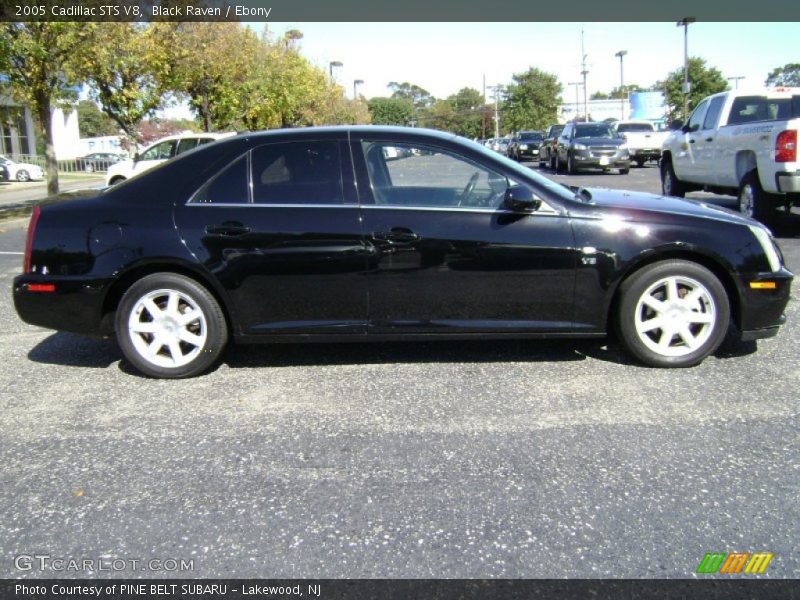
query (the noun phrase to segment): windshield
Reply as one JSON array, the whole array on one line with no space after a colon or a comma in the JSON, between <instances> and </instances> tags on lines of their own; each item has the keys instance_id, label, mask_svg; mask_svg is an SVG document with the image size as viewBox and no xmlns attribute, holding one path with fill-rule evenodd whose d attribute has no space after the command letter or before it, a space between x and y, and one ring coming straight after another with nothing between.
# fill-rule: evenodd
<instances>
[{"instance_id":1,"label":"windshield","mask_svg":"<svg viewBox=\"0 0 800 600\"><path fill-rule=\"evenodd\" d=\"M652 124L646 123L622 123L617 126L617 130L619 133L632 132L653 132L654 128Z\"/></svg>"},{"instance_id":2,"label":"windshield","mask_svg":"<svg viewBox=\"0 0 800 600\"><path fill-rule=\"evenodd\" d=\"M600 123L588 123L584 124L576 124L575 133L575 137L579 138L588 137L613 138L615 137L608 124Z\"/></svg>"},{"instance_id":3,"label":"windshield","mask_svg":"<svg viewBox=\"0 0 800 600\"><path fill-rule=\"evenodd\" d=\"M543 135L539 132L520 132L520 139L523 141L540 141L543 139Z\"/></svg>"}]
</instances>

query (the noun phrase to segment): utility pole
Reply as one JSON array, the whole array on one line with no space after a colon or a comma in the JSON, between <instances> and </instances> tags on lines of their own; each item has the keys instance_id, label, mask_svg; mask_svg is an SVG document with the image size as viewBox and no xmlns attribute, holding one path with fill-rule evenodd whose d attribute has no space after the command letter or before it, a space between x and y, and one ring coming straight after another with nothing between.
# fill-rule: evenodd
<instances>
[{"instance_id":1,"label":"utility pole","mask_svg":"<svg viewBox=\"0 0 800 600\"><path fill-rule=\"evenodd\" d=\"M492 90L494 94L495 110L494 118L495 124L495 133L494 137L499 139L499 92L502 86L499 85L489 86L488 89Z\"/></svg>"},{"instance_id":2,"label":"utility pole","mask_svg":"<svg viewBox=\"0 0 800 600\"><path fill-rule=\"evenodd\" d=\"M584 31L582 27L581 32L581 40L582 68L581 75L583 76L584 98L584 121L588 122L589 119L588 108L587 84L586 86L588 71L586 67L586 60L588 55L585 53L584 42Z\"/></svg>"},{"instance_id":3,"label":"utility pole","mask_svg":"<svg viewBox=\"0 0 800 600\"><path fill-rule=\"evenodd\" d=\"M614 55L620 58L620 92L621 96L620 100L621 104L621 119L624 120L625 118L625 100L624 93L625 95L624 82L623 59L627 52L626 50L620 50Z\"/></svg>"},{"instance_id":4,"label":"utility pole","mask_svg":"<svg viewBox=\"0 0 800 600\"><path fill-rule=\"evenodd\" d=\"M575 87L576 100L575 105L575 120L576 122L579 115L580 108L579 87L584 84L580 82L572 82L567 84Z\"/></svg>"},{"instance_id":5,"label":"utility pole","mask_svg":"<svg viewBox=\"0 0 800 600\"><path fill-rule=\"evenodd\" d=\"M684 100L683 117L684 123L687 119L688 115L688 104L690 88L688 73L688 26L691 24L696 22L696 18L692 17L685 17L676 23L677 27L684 26L684 75L683 92Z\"/></svg>"},{"instance_id":6,"label":"utility pole","mask_svg":"<svg viewBox=\"0 0 800 600\"><path fill-rule=\"evenodd\" d=\"M734 76L726 78L729 81L734 81L735 89L738 89L738 84L739 80L741 80L745 78L745 76Z\"/></svg>"}]
</instances>

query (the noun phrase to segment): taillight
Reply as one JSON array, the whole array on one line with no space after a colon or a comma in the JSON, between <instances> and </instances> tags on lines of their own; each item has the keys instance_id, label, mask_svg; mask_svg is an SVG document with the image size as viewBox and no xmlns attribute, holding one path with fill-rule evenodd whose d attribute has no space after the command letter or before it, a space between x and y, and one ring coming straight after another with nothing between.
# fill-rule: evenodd
<instances>
[{"instance_id":1,"label":"taillight","mask_svg":"<svg viewBox=\"0 0 800 600\"><path fill-rule=\"evenodd\" d=\"M31 258L32 244L36 226L40 215L40 209L38 205L33 208L27 232L25 249L23 267L23 273L29 273L31 266Z\"/></svg>"},{"instance_id":2,"label":"taillight","mask_svg":"<svg viewBox=\"0 0 800 600\"><path fill-rule=\"evenodd\" d=\"M775 162L795 162L797 159L797 130L787 130L779 133L776 139L775 152Z\"/></svg>"}]
</instances>

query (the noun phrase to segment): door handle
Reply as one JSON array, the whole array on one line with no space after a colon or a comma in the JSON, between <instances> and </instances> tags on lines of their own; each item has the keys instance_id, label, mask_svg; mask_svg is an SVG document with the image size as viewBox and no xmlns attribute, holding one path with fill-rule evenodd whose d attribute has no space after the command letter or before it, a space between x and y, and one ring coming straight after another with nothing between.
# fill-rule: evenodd
<instances>
[{"instance_id":1,"label":"door handle","mask_svg":"<svg viewBox=\"0 0 800 600\"><path fill-rule=\"evenodd\" d=\"M216 225L210 225L205 228L206 233L211 234L230 236L240 236L248 233L252 230L239 222L226 222Z\"/></svg>"},{"instance_id":2,"label":"door handle","mask_svg":"<svg viewBox=\"0 0 800 600\"><path fill-rule=\"evenodd\" d=\"M706 140L704 141L708 142L712 142L714 138L713 137L709 137L704 139Z\"/></svg>"},{"instance_id":3,"label":"door handle","mask_svg":"<svg viewBox=\"0 0 800 600\"><path fill-rule=\"evenodd\" d=\"M697 141L694 139L689 139L689 143L693 144Z\"/></svg>"},{"instance_id":4,"label":"door handle","mask_svg":"<svg viewBox=\"0 0 800 600\"><path fill-rule=\"evenodd\" d=\"M384 241L394 245L411 244L422 239L419 235L406 228L392 228L391 230L373 233L372 237L377 240Z\"/></svg>"}]
</instances>

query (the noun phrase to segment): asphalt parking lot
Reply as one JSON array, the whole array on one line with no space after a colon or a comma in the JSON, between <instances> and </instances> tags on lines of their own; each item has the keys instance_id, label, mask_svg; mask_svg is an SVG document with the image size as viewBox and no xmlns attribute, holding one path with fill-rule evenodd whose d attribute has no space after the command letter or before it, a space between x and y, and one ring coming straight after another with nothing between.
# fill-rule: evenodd
<instances>
[{"instance_id":1,"label":"asphalt parking lot","mask_svg":"<svg viewBox=\"0 0 800 600\"><path fill-rule=\"evenodd\" d=\"M735 346L688 370L655 370L634 365L613 341L536 341L263 346L230 348L217 371L188 381L152 381L132 373L113 342L31 328L16 318L11 299L11 281L21 264L25 221L0 222L0 457L0 577L109 576L436 578L691 577L706 552L771 552L775 555L763 577L799 577L800 535L797 400L800 330L797 301L789 302L786 324L776 338ZM48 555L54 559L193 560L192 570L182 572L133 567L111 572L19 569L19 555ZM658 191L657 168L653 165L626 175L545 175L580 185ZM783 215L775 231L789 267L800 268L800 215ZM694 195L725 204L732 199Z\"/></svg>"}]
</instances>

